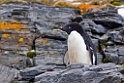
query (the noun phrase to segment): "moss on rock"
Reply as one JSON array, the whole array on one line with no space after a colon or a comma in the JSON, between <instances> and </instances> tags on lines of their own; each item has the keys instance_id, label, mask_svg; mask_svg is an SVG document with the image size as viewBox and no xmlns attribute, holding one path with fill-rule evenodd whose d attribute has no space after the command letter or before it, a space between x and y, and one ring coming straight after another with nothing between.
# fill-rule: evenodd
<instances>
[{"instance_id":1,"label":"moss on rock","mask_svg":"<svg viewBox=\"0 0 124 83\"><path fill-rule=\"evenodd\" d=\"M105 63L110 62L109 58L106 57L103 59L103 63Z\"/></svg>"}]
</instances>

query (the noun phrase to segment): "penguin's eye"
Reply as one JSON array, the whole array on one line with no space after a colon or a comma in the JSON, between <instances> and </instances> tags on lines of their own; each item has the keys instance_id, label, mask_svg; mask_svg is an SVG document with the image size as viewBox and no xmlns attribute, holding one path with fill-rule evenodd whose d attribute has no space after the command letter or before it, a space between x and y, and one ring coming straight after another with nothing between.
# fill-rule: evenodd
<instances>
[{"instance_id":1,"label":"penguin's eye","mask_svg":"<svg viewBox=\"0 0 124 83\"><path fill-rule=\"evenodd\" d=\"M70 25L69 28L70 29L71 29Z\"/></svg>"}]
</instances>

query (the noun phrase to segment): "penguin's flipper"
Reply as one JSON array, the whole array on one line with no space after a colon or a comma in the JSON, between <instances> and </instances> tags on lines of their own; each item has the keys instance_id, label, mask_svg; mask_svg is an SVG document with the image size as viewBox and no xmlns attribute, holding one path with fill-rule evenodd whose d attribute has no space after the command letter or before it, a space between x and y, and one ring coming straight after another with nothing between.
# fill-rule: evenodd
<instances>
[{"instance_id":1,"label":"penguin's flipper","mask_svg":"<svg viewBox=\"0 0 124 83\"><path fill-rule=\"evenodd\" d=\"M67 67L69 65L70 61L69 62L69 57L68 50L65 54L64 59L63 57L63 62Z\"/></svg>"}]
</instances>

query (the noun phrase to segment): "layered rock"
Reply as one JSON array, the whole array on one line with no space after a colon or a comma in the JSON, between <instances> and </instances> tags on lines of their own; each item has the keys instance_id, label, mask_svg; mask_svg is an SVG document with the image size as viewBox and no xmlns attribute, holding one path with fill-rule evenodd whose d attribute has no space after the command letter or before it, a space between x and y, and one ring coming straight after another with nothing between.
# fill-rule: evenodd
<instances>
[{"instance_id":1,"label":"layered rock","mask_svg":"<svg viewBox=\"0 0 124 83\"><path fill-rule=\"evenodd\" d=\"M13 81L17 76L18 78L18 75L19 71L15 69L10 68L0 64L0 83L9 83Z\"/></svg>"},{"instance_id":2,"label":"layered rock","mask_svg":"<svg viewBox=\"0 0 124 83\"><path fill-rule=\"evenodd\" d=\"M35 67L29 69L29 68L24 70L20 73L22 77L22 79L29 80L34 80L34 83L56 83L54 82L59 83L83 83L81 82L86 83L107 83L105 82L114 83L123 83L124 79L123 75L119 72L122 71L122 67L118 66L114 65L116 64L109 63L107 64L102 64L95 66L79 64L71 65L66 68L65 68L61 66L46 66L46 67L43 65Z\"/></svg>"},{"instance_id":3,"label":"layered rock","mask_svg":"<svg viewBox=\"0 0 124 83\"><path fill-rule=\"evenodd\" d=\"M22 3L9 3L5 5L2 5L0 8L0 40L0 52L1 50L0 57L0 63L8 66L20 69L27 67L27 59L26 55L30 50L35 49L35 44L36 46L36 51L37 55L36 60L36 65L47 63L45 64L54 62L55 63L62 64L62 55L64 55L66 44L64 44L67 37L67 35L64 35L65 33L58 31L52 29L54 29L59 28L57 27L63 24L69 23L71 20L73 18L80 13L78 10L66 8L57 8L34 3L34 4L29 5ZM58 47L56 46L59 45Z\"/></svg>"},{"instance_id":4,"label":"layered rock","mask_svg":"<svg viewBox=\"0 0 124 83\"><path fill-rule=\"evenodd\" d=\"M84 15L78 15L80 14L79 10L72 9L66 8L57 8L34 3L29 5L22 3L11 3L0 6L0 64L4 64L0 66L0 72L3 72L0 76L0 83L4 83L5 78L7 78L7 83L13 80L13 83L26 83L30 82L39 83L76 83L83 83L81 82L88 83L123 83L124 81L123 72L123 68L114 64L100 64L103 62L111 62L123 65L124 63L124 46L123 48L124 42L123 38L124 26L124 20L121 16L117 14L116 9L112 8L106 9L101 9L97 11L88 12ZM93 42L97 49L97 53L98 59L97 61L99 65L95 66L79 64L71 65L66 68L63 65L63 57L67 49L67 43L66 41L68 37L66 33L59 30L58 29L59 26L66 24L73 21L78 21L90 36ZM35 49L37 56L34 58L36 63L35 67L31 67L27 68L27 58L26 53L33 49ZM12 74L10 74L12 68L7 68L10 67L19 69L19 75L15 77L17 74L17 72L12 70ZM5 68L3 65L9 66Z\"/></svg>"},{"instance_id":5,"label":"layered rock","mask_svg":"<svg viewBox=\"0 0 124 83\"><path fill-rule=\"evenodd\" d=\"M96 43L98 44L94 43L96 45L98 54L102 55L103 59L101 60L100 61L106 62L111 61L109 62L113 62L117 64L123 64L123 63L122 59L124 54L121 54L120 56L120 51L123 52L119 49L123 49L124 44L123 43L123 38L124 24L124 20L121 16L117 14L117 8L104 8L106 9L102 9L89 12L86 14L79 17L79 16L75 19L73 20L75 21L79 21L80 18L81 19L83 20L80 20L80 23L82 26L87 32L91 37L93 41L94 39L100 42ZM107 61L105 60L104 59L107 59ZM99 64L101 62L98 62L98 63ZM97 56L99 57L99 55ZM101 58L97 58L99 59Z\"/></svg>"}]
</instances>

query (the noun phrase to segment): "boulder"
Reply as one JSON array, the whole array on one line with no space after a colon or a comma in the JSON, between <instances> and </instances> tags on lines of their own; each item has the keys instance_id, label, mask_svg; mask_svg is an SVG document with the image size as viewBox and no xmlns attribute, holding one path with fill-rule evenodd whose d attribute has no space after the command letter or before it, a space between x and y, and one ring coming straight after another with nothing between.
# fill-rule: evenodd
<instances>
[{"instance_id":1,"label":"boulder","mask_svg":"<svg viewBox=\"0 0 124 83\"><path fill-rule=\"evenodd\" d=\"M36 39L35 43L36 51L37 56L35 57L36 63L36 65L45 64L63 64L63 59L64 55L67 50L67 45L66 40L68 36L67 33L64 32L60 30L54 29L56 30L49 30L42 32L40 36L42 37Z\"/></svg>"}]
</instances>

